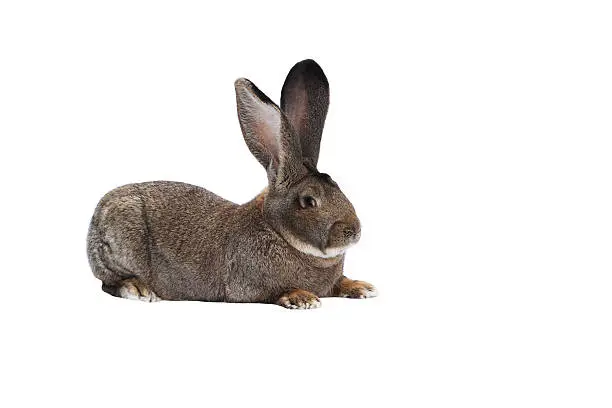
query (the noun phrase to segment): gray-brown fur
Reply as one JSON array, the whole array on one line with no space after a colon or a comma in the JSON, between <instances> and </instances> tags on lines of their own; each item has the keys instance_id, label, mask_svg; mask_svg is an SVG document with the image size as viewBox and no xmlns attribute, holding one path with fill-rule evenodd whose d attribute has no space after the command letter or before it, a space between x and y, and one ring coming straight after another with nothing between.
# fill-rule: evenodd
<instances>
[{"instance_id":1,"label":"gray-brown fur","mask_svg":"<svg viewBox=\"0 0 612 408\"><path fill-rule=\"evenodd\" d=\"M308 60L297 64L283 86L283 104L294 113L291 121L248 80L241 79L236 82L238 113L245 140L250 149L267 171L270 186L261 194L244 205L234 204L200 187L177 182L159 181L122 186L105 195L96 207L89 230L87 250L91 267L106 292L118 296L129 281L132 293L154 292L153 296L167 300L187 300L279 303L286 307L302 308L317 307L314 301L304 303L304 299L348 295L341 292L343 277L344 248L360 239L360 225L352 206L331 178L316 169L321 131L327 109L326 97L314 104L303 95L328 95L327 81L315 61ZM303 112L308 118L298 117L295 112ZM326 87L312 90L307 86ZM301 89L307 93L296 97ZM312 133L311 137L296 135ZM311 152L307 158L301 152ZM306 102L306 106L292 106Z\"/></svg>"}]
</instances>

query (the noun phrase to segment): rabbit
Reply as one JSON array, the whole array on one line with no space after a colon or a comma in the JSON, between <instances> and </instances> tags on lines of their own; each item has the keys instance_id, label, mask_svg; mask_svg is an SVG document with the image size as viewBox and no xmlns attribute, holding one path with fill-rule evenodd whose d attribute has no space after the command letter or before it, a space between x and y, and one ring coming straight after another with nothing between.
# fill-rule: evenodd
<instances>
[{"instance_id":1,"label":"rabbit","mask_svg":"<svg viewBox=\"0 0 612 408\"><path fill-rule=\"evenodd\" d=\"M361 227L353 206L330 176L317 170L320 143L329 103L329 84L321 68L314 60L303 60L291 69L283 85L280 108L247 79L241 78L235 81L238 118L245 141L250 151L266 170L269 186L252 200L242 205L232 203L203 188L179 182L159 181L125 185L108 192L97 205L88 231L87 248L89 262L95 277L102 281L102 290L114 296L151 302L161 300L192 300L196 301L274 303L290 309L308 309L321 307L320 297L369 298L377 295L376 287L368 283L347 278L343 274L345 251L360 239Z\"/></svg>"}]
</instances>

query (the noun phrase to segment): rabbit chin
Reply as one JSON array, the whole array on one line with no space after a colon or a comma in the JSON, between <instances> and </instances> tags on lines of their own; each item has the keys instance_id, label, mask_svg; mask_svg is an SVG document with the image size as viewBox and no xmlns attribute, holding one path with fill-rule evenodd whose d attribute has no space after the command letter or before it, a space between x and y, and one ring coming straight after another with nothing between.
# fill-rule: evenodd
<instances>
[{"instance_id":1,"label":"rabbit chin","mask_svg":"<svg viewBox=\"0 0 612 408\"><path fill-rule=\"evenodd\" d=\"M324 253L318 248L308 243L303 241L288 233L283 234L290 245L301 252L310 255L321 258L334 258L339 256L343 254L352 244L342 247L331 248L327 248Z\"/></svg>"}]
</instances>

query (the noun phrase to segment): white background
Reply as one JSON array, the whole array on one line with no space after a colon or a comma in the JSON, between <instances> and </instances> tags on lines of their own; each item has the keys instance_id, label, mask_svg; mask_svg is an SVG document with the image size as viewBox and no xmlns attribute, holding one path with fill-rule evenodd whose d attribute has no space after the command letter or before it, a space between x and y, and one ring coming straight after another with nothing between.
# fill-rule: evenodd
<instances>
[{"instance_id":1,"label":"white background","mask_svg":"<svg viewBox=\"0 0 612 408\"><path fill-rule=\"evenodd\" d=\"M1 270L0 404L4 407L211 406L608 407L612 405L612 196L611 192L612 16L606 2L567 1L347 3L317 2L122 2L4 1L0 4ZM291 311L269 305L168 302L149 304L112 298L101 291L87 264L85 241L89 220L99 198L110 189L131 182L164 179L196 183L238 203L248 201L266 185L265 173L243 143L236 116L233 80L245 75L277 102L285 75L296 61L313 57L323 66L331 85L331 104L318 168L333 175L355 206L363 224L362 242L347 254L346 275L377 284L381 297L365 300L324 299L319 310Z\"/></svg>"}]
</instances>

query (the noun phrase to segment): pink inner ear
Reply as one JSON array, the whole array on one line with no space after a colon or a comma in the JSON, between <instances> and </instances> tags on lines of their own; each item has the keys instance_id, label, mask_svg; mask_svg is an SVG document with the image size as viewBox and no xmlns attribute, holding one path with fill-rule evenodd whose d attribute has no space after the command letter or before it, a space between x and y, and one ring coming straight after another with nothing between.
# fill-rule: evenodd
<instances>
[{"instance_id":1,"label":"pink inner ear","mask_svg":"<svg viewBox=\"0 0 612 408\"><path fill-rule=\"evenodd\" d=\"M265 97L259 96L256 88L246 80L238 80L236 86L239 118L245 139L251 151L264 166L269 169L271 163L278 173L284 165L285 157L291 147L282 133L285 125L283 124L286 120L283 114L275 104Z\"/></svg>"},{"instance_id":2,"label":"pink inner ear","mask_svg":"<svg viewBox=\"0 0 612 408\"><path fill-rule=\"evenodd\" d=\"M269 154L271 159L278 163L280 159L281 149L281 115L279 110L273 106L264 103L260 105L255 114L253 131L259 142Z\"/></svg>"},{"instance_id":3,"label":"pink inner ear","mask_svg":"<svg viewBox=\"0 0 612 408\"><path fill-rule=\"evenodd\" d=\"M308 98L306 90L302 81L300 81L290 94L290 98L291 102L288 102L285 113L298 135L302 135L304 124L307 118L307 110Z\"/></svg>"},{"instance_id":4,"label":"pink inner ear","mask_svg":"<svg viewBox=\"0 0 612 408\"><path fill-rule=\"evenodd\" d=\"M254 131L257 137L259 142L269 154L270 158L277 162L279 158L279 143L276 136L270 127L267 123L258 121L256 126L254 127Z\"/></svg>"}]
</instances>

